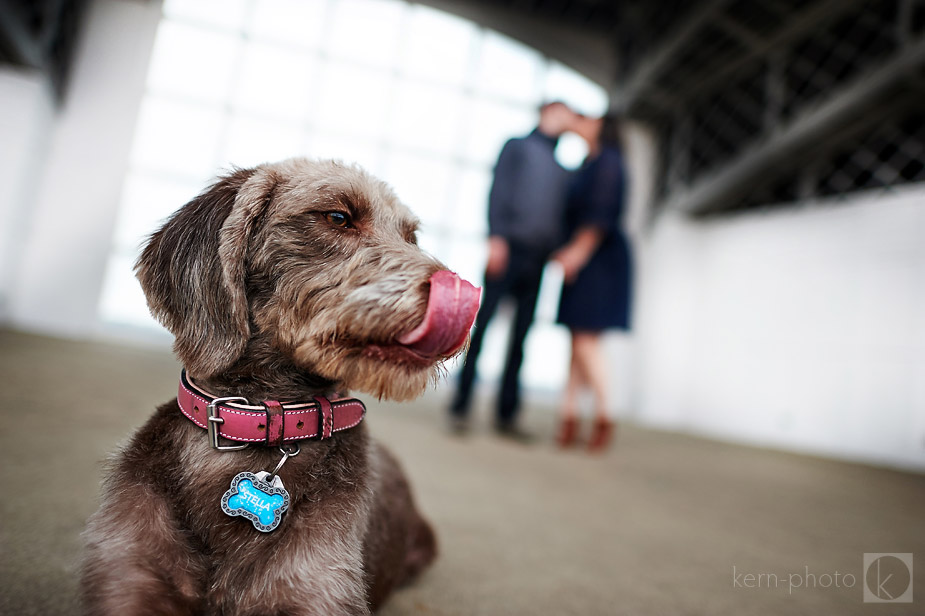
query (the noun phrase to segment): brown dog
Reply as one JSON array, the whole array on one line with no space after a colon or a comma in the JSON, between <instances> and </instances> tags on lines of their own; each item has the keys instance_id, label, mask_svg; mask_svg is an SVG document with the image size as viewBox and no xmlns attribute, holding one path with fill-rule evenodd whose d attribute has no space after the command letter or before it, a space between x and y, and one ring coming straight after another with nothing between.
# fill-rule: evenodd
<instances>
[{"instance_id":1,"label":"brown dog","mask_svg":"<svg viewBox=\"0 0 925 616\"><path fill-rule=\"evenodd\" d=\"M395 460L366 433L359 401L332 401L338 393L354 388L385 398L406 399L419 395L435 377L442 361L461 350L478 307L478 292L416 246L417 221L386 185L357 168L333 162L296 159L229 173L181 209L148 241L136 269L152 311L176 337L174 349L188 372L177 399L161 406L116 458L104 485L101 507L89 521L81 586L89 614L249 615L366 614L380 606L390 592L429 564L437 553L434 533L414 508L408 485ZM261 431L248 448L226 452L213 448L245 445L230 441L235 423L247 421L242 429ZM260 481L238 484L242 471L271 473ZM206 405L216 396L242 398ZM282 490L266 486L282 480Z\"/></svg>"}]
</instances>

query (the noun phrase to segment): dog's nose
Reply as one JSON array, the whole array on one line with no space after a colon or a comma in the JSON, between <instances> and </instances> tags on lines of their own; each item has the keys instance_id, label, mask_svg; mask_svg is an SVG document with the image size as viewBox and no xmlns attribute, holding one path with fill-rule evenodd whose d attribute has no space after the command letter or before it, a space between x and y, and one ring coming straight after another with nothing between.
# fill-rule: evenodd
<instances>
[{"instance_id":1,"label":"dog's nose","mask_svg":"<svg viewBox=\"0 0 925 616\"><path fill-rule=\"evenodd\" d=\"M400 337L398 342L425 356L451 356L462 347L478 312L481 290L452 272L444 269L434 273L430 278L430 288L426 312L422 321L418 326Z\"/></svg>"}]
</instances>

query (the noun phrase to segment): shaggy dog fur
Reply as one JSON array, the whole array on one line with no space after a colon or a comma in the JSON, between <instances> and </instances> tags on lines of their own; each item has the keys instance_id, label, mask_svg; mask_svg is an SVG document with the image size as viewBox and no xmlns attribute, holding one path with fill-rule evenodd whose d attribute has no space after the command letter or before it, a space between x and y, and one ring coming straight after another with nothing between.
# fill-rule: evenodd
<instances>
[{"instance_id":1,"label":"shaggy dog fur","mask_svg":"<svg viewBox=\"0 0 925 616\"><path fill-rule=\"evenodd\" d=\"M416 327L426 312L429 276L444 267L416 246L417 221L386 185L355 167L332 162L295 159L228 174L180 210L148 241L136 269L153 313L175 334L175 352L199 386L217 396L243 396L251 400L306 400L355 388L385 398L406 399L419 395L436 376L442 357L420 362L394 346L395 335ZM242 519L225 516L218 505L232 478L242 470L271 470L281 456L276 448L255 447L231 453L211 450L205 431L180 414L175 400L161 406L114 460L104 485L100 508L88 524L82 579L84 601L89 614L143 614L248 616L367 614L379 607L393 588L409 580L436 557L435 534L414 508L407 482L393 457L368 436L365 423L325 440L301 441L301 451L278 472L291 496L291 505L277 530L263 535Z\"/></svg>"}]
</instances>

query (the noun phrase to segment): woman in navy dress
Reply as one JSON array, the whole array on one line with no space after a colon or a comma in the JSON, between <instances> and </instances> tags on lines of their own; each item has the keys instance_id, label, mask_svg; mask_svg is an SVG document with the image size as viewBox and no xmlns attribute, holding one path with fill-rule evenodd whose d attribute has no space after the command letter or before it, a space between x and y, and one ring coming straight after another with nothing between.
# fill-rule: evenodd
<instances>
[{"instance_id":1,"label":"woman in navy dress","mask_svg":"<svg viewBox=\"0 0 925 616\"><path fill-rule=\"evenodd\" d=\"M589 154L583 167L577 171L569 191L565 222L570 241L553 256L563 269L564 282L557 321L569 327L571 338L571 356L569 376L564 398L558 442L563 447L571 445L577 436L578 426L577 399L582 388L589 387L594 395L595 422L589 446L593 450L603 450L610 442L614 429L607 392L607 365L602 345L602 332L611 329L628 330L630 323L632 264L629 242L621 227L626 183L625 170L619 140L619 125L616 116L608 115L601 118L579 118L574 131L589 141Z\"/></svg>"}]
</instances>

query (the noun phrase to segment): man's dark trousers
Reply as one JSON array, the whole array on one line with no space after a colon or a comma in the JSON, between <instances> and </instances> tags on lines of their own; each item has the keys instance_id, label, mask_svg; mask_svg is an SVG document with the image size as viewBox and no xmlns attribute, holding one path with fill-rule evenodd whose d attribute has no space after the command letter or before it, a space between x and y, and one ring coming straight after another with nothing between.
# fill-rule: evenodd
<instances>
[{"instance_id":1,"label":"man's dark trousers","mask_svg":"<svg viewBox=\"0 0 925 616\"><path fill-rule=\"evenodd\" d=\"M459 379L459 384L451 409L455 416L464 417L468 414L476 370L476 366L485 331L501 300L510 296L515 302L515 313L513 327L510 335L508 349L497 410L497 419L499 426L511 426L518 412L520 397L519 374L523 360L525 339L533 321L543 269L550 252L511 244L507 268L503 275L493 279L486 276L484 284L482 305L477 316L469 347Z\"/></svg>"}]
</instances>

